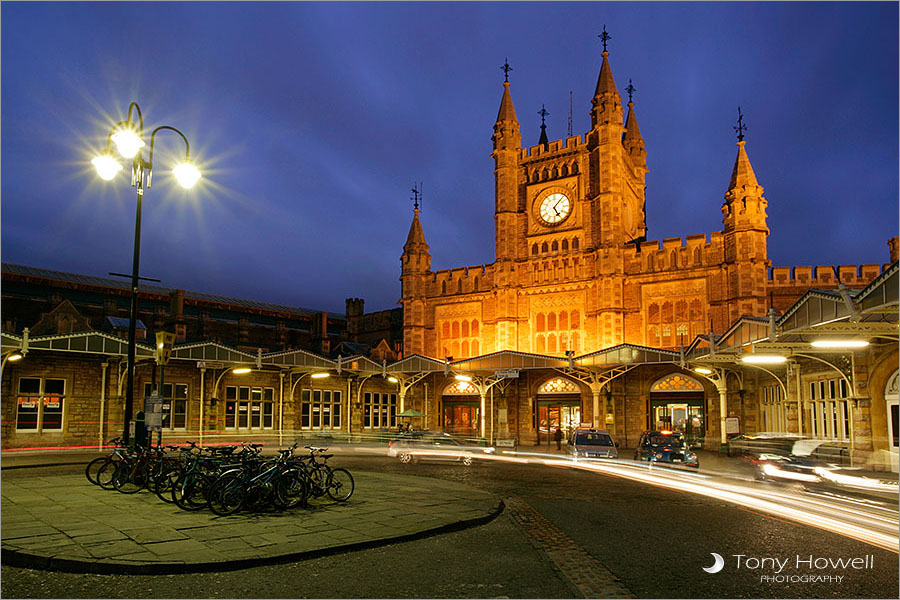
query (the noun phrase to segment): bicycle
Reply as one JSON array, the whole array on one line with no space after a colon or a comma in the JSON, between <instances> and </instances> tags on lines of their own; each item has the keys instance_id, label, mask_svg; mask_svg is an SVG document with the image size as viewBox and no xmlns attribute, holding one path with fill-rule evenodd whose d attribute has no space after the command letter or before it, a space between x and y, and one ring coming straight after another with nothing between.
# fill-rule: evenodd
<instances>
[{"instance_id":1,"label":"bicycle","mask_svg":"<svg viewBox=\"0 0 900 600\"><path fill-rule=\"evenodd\" d=\"M355 488L355 482L349 471L344 468L333 468L327 464L327 459L333 457L333 454L325 454L326 448L321 447L305 446L310 451L308 456L300 457L296 462L302 469L308 488L308 496L320 497L326 494L332 499L339 502L345 502L351 497Z\"/></svg>"},{"instance_id":2,"label":"bicycle","mask_svg":"<svg viewBox=\"0 0 900 600\"><path fill-rule=\"evenodd\" d=\"M89 482L95 485L99 485L97 478L97 473L107 464L111 462L117 462L122 460L126 446L121 438L115 438L108 441L107 444L116 446L106 455L91 460L85 467L85 475Z\"/></svg>"},{"instance_id":3,"label":"bicycle","mask_svg":"<svg viewBox=\"0 0 900 600\"><path fill-rule=\"evenodd\" d=\"M274 462L247 461L240 467L224 472L213 485L209 494L211 510L216 514L222 516L233 514L245 506L261 507L267 502L280 509L292 508L305 502L307 490L302 472L289 464L289 460L296 446L296 442L292 447L278 451L280 455Z\"/></svg>"}]
</instances>

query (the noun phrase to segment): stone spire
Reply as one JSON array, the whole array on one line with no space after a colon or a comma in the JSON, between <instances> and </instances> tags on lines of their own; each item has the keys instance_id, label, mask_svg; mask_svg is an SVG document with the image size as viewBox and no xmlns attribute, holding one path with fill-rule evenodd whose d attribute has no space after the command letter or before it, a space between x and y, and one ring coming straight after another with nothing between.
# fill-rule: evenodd
<instances>
[{"instance_id":1,"label":"stone spire","mask_svg":"<svg viewBox=\"0 0 900 600\"><path fill-rule=\"evenodd\" d=\"M738 152L731 177L728 190L725 197L726 200L734 199L738 194L738 190L746 187L755 188L760 187L758 183L747 154L745 148L746 141L740 140L737 144L738 148Z\"/></svg>"},{"instance_id":2,"label":"stone spire","mask_svg":"<svg viewBox=\"0 0 900 600\"><path fill-rule=\"evenodd\" d=\"M515 111L509 90L510 84L507 80L504 83L504 90L497 118L497 124L504 121L518 123Z\"/></svg>"},{"instance_id":3,"label":"stone spire","mask_svg":"<svg viewBox=\"0 0 900 600\"><path fill-rule=\"evenodd\" d=\"M404 254L424 253L428 254L429 247L426 241L419 217L419 208L415 208L413 218L406 243L404 246Z\"/></svg>"},{"instance_id":4,"label":"stone spire","mask_svg":"<svg viewBox=\"0 0 900 600\"><path fill-rule=\"evenodd\" d=\"M645 162L646 154L644 142L641 135L637 120L633 102L631 97L635 89L629 79L629 86L625 89L629 92L628 112L626 117L625 128L622 139L623 145L630 156L641 166L645 166Z\"/></svg>"},{"instance_id":5,"label":"stone spire","mask_svg":"<svg viewBox=\"0 0 900 600\"><path fill-rule=\"evenodd\" d=\"M541 132L539 140L539 144L543 146L546 149L549 143L548 137L546 131L545 117L550 114L549 113L542 104L542 109L537 113L542 117L541 128Z\"/></svg>"},{"instance_id":6,"label":"stone spire","mask_svg":"<svg viewBox=\"0 0 900 600\"><path fill-rule=\"evenodd\" d=\"M612 74L608 59L609 53L606 48L607 42L612 37L607 34L604 26L603 33L599 36L603 42L602 63L595 91L595 95L592 100L591 120L593 128L603 125L611 124L621 130L623 110L621 104L621 98L617 90Z\"/></svg>"}]
</instances>

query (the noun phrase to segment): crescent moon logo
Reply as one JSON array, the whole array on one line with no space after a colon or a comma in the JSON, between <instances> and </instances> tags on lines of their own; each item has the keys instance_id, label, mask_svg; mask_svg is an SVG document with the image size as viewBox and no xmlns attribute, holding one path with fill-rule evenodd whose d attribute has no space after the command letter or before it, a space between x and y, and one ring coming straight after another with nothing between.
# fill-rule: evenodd
<instances>
[{"instance_id":1,"label":"crescent moon logo","mask_svg":"<svg viewBox=\"0 0 900 600\"><path fill-rule=\"evenodd\" d=\"M709 567L703 567L703 570L711 574L721 571L724 565L724 560L722 556L717 553L713 552L711 554L714 558L715 561L713 565Z\"/></svg>"}]
</instances>

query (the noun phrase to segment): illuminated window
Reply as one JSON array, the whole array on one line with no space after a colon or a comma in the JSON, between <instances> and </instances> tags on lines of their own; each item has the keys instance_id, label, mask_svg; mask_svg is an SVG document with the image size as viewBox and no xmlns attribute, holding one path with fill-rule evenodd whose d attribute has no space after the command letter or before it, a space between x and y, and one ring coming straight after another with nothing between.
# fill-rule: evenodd
<instances>
[{"instance_id":1,"label":"illuminated window","mask_svg":"<svg viewBox=\"0 0 900 600\"><path fill-rule=\"evenodd\" d=\"M363 426L366 428L379 428L392 429L396 427L397 423L397 394L389 393L366 392L364 395L363 416Z\"/></svg>"},{"instance_id":2,"label":"illuminated window","mask_svg":"<svg viewBox=\"0 0 900 600\"><path fill-rule=\"evenodd\" d=\"M163 393L161 394L162 404L162 428L168 430L182 430L186 429L187 416L188 388L187 384L171 383L165 383ZM144 392L145 396L150 396L156 387L155 385L148 382L144 384Z\"/></svg>"},{"instance_id":3,"label":"illuminated window","mask_svg":"<svg viewBox=\"0 0 900 600\"><path fill-rule=\"evenodd\" d=\"M18 388L16 424L16 430L20 432L31 432L38 433L62 431L65 400L66 379L24 377L19 379Z\"/></svg>"},{"instance_id":4,"label":"illuminated window","mask_svg":"<svg viewBox=\"0 0 900 600\"><path fill-rule=\"evenodd\" d=\"M274 388L258 386L226 386L225 391L225 429L251 430L272 429L274 424Z\"/></svg>"},{"instance_id":5,"label":"illuminated window","mask_svg":"<svg viewBox=\"0 0 900 600\"><path fill-rule=\"evenodd\" d=\"M548 394L571 393L581 393L579 388L573 381L563 378L554 378L556 379L549 380L538 389L538 394Z\"/></svg>"}]
</instances>

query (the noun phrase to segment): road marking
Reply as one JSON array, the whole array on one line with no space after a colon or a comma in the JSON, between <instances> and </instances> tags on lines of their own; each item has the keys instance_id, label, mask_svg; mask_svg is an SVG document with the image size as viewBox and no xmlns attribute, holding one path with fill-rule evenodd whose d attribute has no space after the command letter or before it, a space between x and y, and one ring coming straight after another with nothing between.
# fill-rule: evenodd
<instances>
[{"instance_id":1,"label":"road marking","mask_svg":"<svg viewBox=\"0 0 900 600\"><path fill-rule=\"evenodd\" d=\"M516 522L524 528L534 545L547 556L555 568L578 594L585 598L635 598L636 596L621 583L618 578L572 539L531 506L519 498L504 498L506 509Z\"/></svg>"}]
</instances>

